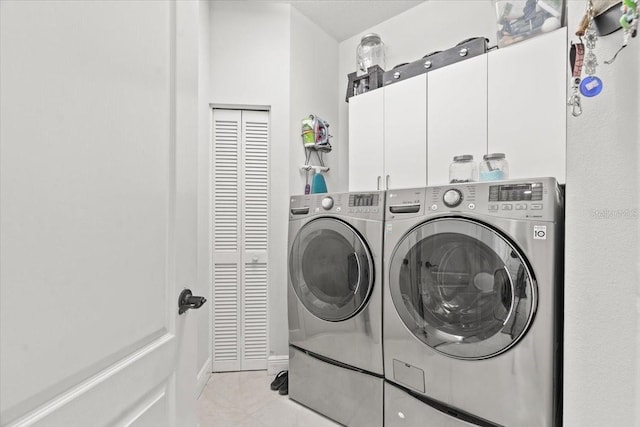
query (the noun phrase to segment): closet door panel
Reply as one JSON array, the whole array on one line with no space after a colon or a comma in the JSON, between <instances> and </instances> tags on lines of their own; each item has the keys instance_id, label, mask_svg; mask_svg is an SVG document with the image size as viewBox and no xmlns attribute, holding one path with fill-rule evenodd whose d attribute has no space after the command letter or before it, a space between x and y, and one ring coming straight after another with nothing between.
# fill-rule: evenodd
<instances>
[{"instance_id":1,"label":"closet door panel","mask_svg":"<svg viewBox=\"0 0 640 427\"><path fill-rule=\"evenodd\" d=\"M566 108L567 56L567 28L563 27L551 33L538 36L509 47L488 52L488 152L505 152L510 169L509 178L527 178L545 176L555 176L561 183L565 181L566 169Z\"/></svg>"},{"instance_id":2,"label":"closet door panel","mask_svg":"<svg viewBox=\"0 0 640 427\"><path fill-rule=\"evenodd\" d=\"M393 189L415 187L424 187L427 183L427 73L388 86L384 88L384 147L385 189Z\"/></svg>"},{"instance_id":3,"label":"closet door panel","mask_svg":"<svg viewBox=\"0 0 640 427\"><path fill-rule=\"evenodd\" d=\"M382 181L384 169L384 90L380 88L364 94L349 98L349 191L368 191L382 189Z\"/></svg>"},{"instance_id":4,"label":"closet door panel","mask_svg":"<svg viewBox=\"0 0 640 427\"><path fill-rule=\"evenodd\" d=\"M428 167L428 185L441 185L449 183L449 166L454 156L466 154L473 155L476 164L481 160L487 149L487 55L481 55L428 73Z\"/></svg>"}]
</instances>

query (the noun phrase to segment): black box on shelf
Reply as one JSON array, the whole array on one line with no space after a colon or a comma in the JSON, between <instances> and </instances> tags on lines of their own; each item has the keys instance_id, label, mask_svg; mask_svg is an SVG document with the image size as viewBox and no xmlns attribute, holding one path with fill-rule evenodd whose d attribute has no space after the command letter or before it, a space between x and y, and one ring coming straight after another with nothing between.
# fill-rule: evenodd
<instances>
[{"instance_id":1,"label":"black box on shelf","mask_svg":"<svg viewBox=\"0 0 640 427\"><path fill-rule=\"evenodd\" d=\"M345 100L349 103L349 98L378 88L382 86L382 79L384 71L381 67L375 65L368 68L366 74L359 76L358 77L356 72L348 74L348 86Z\"/></svg>"}]
</instances>

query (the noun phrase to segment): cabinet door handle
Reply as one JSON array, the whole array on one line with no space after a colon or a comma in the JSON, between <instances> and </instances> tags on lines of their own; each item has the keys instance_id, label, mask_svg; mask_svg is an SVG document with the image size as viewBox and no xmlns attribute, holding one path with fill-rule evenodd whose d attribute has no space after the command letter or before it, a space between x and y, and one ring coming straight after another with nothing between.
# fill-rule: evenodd
<instances>
[{"instance_id":1,"label":"cabinet door handle","mask_svg":"<svg viewBox=\"0 0 640 427\"><path fill-rule=\"evenodd\" d=\"M381 180L381 176L377 176L377 190L380 190Z\"/></svg>"},{"instance_id":2,"label":"cabinet door handle","mask_svg":"<svg viewBox=\"0 0 640 427\"><path fill-rule=\"evenodd\" d=\"M386 188L387 190L391 187L389 187L390 180L390 176L388 173L386 176Z\"/></svg>"}]
</instances>

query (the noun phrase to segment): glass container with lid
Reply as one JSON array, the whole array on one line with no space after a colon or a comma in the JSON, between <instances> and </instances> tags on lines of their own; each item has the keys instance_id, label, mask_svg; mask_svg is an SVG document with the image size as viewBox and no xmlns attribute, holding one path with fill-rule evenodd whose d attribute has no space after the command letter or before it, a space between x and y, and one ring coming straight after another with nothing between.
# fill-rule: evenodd
<instances>
[{"instance_id":1,"label":"glass container with lid","mask_svg":"<svg viewBox=\"0 0 640 427\"><path fill-rule=\"evenodd\" d=\"M504 153L491 153L483 156L483 160L480 162L479 169L479 175L480 181L490 181L505 180L509 178L509 167Z\"/></svg>"},{"instance_id":2,"label":"glass container with lid","mask_svg":"<svg viewBox=\"0 0 640 427\"><path fill-rule=\"evenodd\" d=\"M454 157L452 162L449 167L449 183L454 183L475 182L478 178L478 171L477 166L473 159L473 155L460 155Z\"/></svg>"},{"instance_id":3,"label":"glass container with lid","mask_svg":"<svg viewBox=\"0 0 640 427\"><path fill-rule=\"evenodd\" d=\"M379 65L384 71L385 62L384 49L384 45L379 35L374 33L370 33L363 36L356 50L356 57L357 61L356 68L357 76L361 76L367 73L368 68L374 65Z\"/></svg>"}]
</instances>

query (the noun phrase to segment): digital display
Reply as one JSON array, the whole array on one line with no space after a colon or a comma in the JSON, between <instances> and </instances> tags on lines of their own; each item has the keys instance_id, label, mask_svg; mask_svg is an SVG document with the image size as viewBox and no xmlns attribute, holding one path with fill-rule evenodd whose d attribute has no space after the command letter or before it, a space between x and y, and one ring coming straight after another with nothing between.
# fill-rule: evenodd
<instances>
[{"instance_id":1,"label":"digital display","mask_svg":"<svg viewBox=\"0 0 640 427\"><path fill-rule=\"evenodd\" d=\"M363 207L378 206L379 194L350 194L349 197L349 207Z\"/></svg>"},{"instance_id":2,"label":"digital display","mask_svg":"<svg viewBox=\"0 0 640 427\"><path fill-rule=\"evenodd\" d=\"M521 184L501 185L491 186L489 192L489 202L512 201L537 201L542 200L543 194L543 188L541 183L532 183L530 184Z\"/></svg>"}]
</instances>

